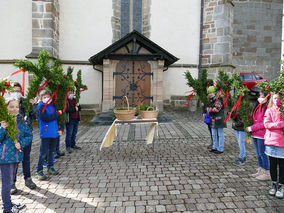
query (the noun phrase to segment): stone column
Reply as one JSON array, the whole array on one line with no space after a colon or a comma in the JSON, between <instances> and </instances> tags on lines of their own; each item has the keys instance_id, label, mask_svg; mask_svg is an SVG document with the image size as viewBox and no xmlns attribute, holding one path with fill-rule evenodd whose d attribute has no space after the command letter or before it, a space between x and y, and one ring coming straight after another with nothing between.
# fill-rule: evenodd
<instances>
[{"instance_id":1,"label":"stone column","mask_svg":"<svg viewBox=\"0 0 284 213\"><path fill-rule=\"evenodd\" d=\"M153 78L151 84L151 96L153 96L153 100L152 104L155 106L157 106L160 111L163 111L163 74L164 64L164 60L160 60L156 61L148 61L151 66L151 70L153 74Z\"/></svg>"},{"instance_id":2,"label":"stone column","mask_svg":"<svg viewBox=\"0 0 284 213\"><path fill-rule=\"evenodd\" d=\"M113 97L115 94L115 80L113 76L114 71L115 73L116 67L116 66L119 61L114 60L104 59L103 62L103 96L102 111L105 112L109 110L110 109L114 108L115 104L115 100L114 102Z\"/></svg>"},{"instance_id":3,"label":"stone column","mask_svg":"<svg viewBox=\"0 0 284 213\"><path fill-rule=\"evenodd\" d=\"M204 2L204 11L203 34L203 41L202 62L202 66L208 69L208 73L210 78L214 78L216 76L218 69L223 69L231 73L233 69L232 62L232 56L233 34L233 9L234 5L231 0L208 0Z\"/></svg>"},{"instance_id":4,"label":"stone column","mask_svg":"<svg viewBox=\"0 0 284 213\"><path fill-rule=\"evenodd\" d=\"M53 58L58 58L59 40L59 5L58 0L32 0L32 52L26 58L37 58L39 52L43 49L47 50Z\"/></svg>"}]
</instances>

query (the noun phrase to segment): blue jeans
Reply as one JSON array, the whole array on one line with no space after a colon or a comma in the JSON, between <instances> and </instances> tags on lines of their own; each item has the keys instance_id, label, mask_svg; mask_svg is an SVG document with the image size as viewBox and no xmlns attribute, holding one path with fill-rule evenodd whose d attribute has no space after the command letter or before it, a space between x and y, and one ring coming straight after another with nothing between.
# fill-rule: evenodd
<instances>
[{"instance_id":1,"label":"blue jeans","mask_svg":"<svg viewBox=\"0 0 284 213\"><path fill-rule=\"evenodd\" d=\"M65 141L66 145L66 148L70 147L74 147L76 144L76 137L78 129L79 124L79 120L75 119L70 119L70 122L68 123L66 123L66 137Z\"/></svg>"},{"instance_id":2,"label":"blue jeans","mask_svg":"<svg viewBox=\"0 0 284 213\"><path fill-rule=\"evenodd\" d=\"M54 152L56 152L60 150L60 135L57 139L56 137L56 144Z\"/></svg>"},{"instance_id":3,"label":"blue jeans","mask_svg":"<svg viewBox=\"0 0 284 213\"><path fill-rule=\"evenodd\" d=\"M48 164L47 168L49 168L53 167L53 162L55 146L56 146L57 138L42 138L41 144L40 147L40 152L38 160L37 168L37 172L39 172L43 170L43 163L46 158L48 162Z\"/></svg>"},{"instance_id":4,"label":"blue jeans","mask_svg":"<svg viewBox=\"0 0 284 213\"><path fill-rule=\"evenodd\" d=\"M27 146L22 149L23 154L22 169L24 177L25 180L31 177L30 166L30 155L32 144L31 142L31 144ZM18 166L18 163L16 169L16 170L14 178L14 183L16 182Z\"/></svg>"},{"instance_id":5,"label":"blue jeans","mask_svg":"<svg viewBox=\"0 0 284 213\"><path fill-rule=\"evenodd\" d=\"M213 140L213 144L212 149L216 149L221 152L225 151L224 150L224 135L223 128L211 128Z\"/></svg>"},{"instance_id":6,"label":"blue jeans","mask_svg":"<svg viewBox=\"0 0 284 213\"><path fill-rule=\"evenodd\" d=\"M12 205L10 193L11 187L16 171L17 163L12 163L8 164L0 164L2 179L2 193L1 191L3 206L4 211L8 211L12 209Z\"/></svg>"},{"instance_id":7,"label":"blue jeans","mask_svg":"<svg viewBox=\"0 0 284 213\"><path fill-rule=\"evenodd\" d=\"M243 131L239 131L235 130L236 136L238 143L240 151L239 158L242 159L246 157L246 150L245 145L246 133Z\"/></svg>"},{"instance_id":8,"label":"blue jeans","mask_svg":"<svg viewBox=\"0 0 284 213\"><path fill-rule=\"evenodd\" d=\"M256 152L259 165L259 167L260 167L266 170L269 170L269 161L267 155L265 154L265 150L264 139L254 138L252 138L252 139Z\"/></svg>"}]
</instances>

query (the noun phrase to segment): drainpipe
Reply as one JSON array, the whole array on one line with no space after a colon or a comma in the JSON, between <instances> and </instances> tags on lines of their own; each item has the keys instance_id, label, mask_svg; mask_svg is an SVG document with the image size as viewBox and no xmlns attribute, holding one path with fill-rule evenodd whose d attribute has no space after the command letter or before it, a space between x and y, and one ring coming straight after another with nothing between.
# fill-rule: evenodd
<instances>
[{"instance_id":1,"label":"drainpipe","mask_svg":"<svg viewBox=\"0 0 284 213\"><path fill-rule=\"evenodd\" d=\"M200 36L199 51L199 57L198 72L198 78L199 80L201 76L202 62L202 57L203 41L203 24L204 8L204 0L201 0L201 8L200 23Z\"/></svg>"},{"instance_id":2,"label":"drainpipe","mask_svg":"<svg viewBox=\"0 0 284 213\"><path fill-rule=\"evenodd\" d=\"M102 73L102 97L101 104L103 101L103 71L96 68L94 64L93 67L93 68L98 71Z\"/></svg>"}]
</instances>

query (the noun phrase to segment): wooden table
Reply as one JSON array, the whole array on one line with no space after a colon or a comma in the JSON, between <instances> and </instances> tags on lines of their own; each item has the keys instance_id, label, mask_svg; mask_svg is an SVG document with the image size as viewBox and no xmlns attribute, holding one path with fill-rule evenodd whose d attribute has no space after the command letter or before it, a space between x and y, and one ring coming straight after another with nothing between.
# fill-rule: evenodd
<instances>
[{"instance_id":1,"label":"wooden table","mask_svg":"<svg viewBox=\"0 0 284 213\"><path fill-rule=\"evenodd\" d=\"M117 137L116 135L115 140L117 143L117 147L116 156L118 160L118 158L120 154L120 144L122 140L122 135L120 131L122 125L138 124L147 124L145 123L153 124L153 123L157 125L152 128L156 128L154 130L154 135L152 143L152 148L156 156L155 156L157 161L159 160L159 156L158 152L155 152L155 141L157 140L158 134L158 122L156 118L152 119L141 119L133 118L135 119L127 120L119 120L117 119L114 121L116 129L117 129Z\"/></svg>"}]
</instances>

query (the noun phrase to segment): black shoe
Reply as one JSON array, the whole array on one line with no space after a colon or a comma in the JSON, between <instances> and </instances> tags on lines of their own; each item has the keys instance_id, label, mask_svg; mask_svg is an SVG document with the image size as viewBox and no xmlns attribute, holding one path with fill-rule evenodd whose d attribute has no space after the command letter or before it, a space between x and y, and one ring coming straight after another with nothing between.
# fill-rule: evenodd
<instances>
[{"instance_id":1,"label":"black shoe","mask_svg":"<svg viewBox=\"0 0 284 213\"><path fill-rule=\"evenodd\" d=\"M25 181L25 186L26 186L30 189L35 189L36 188L36 184L33 182L31 178L27 178Z\"/></svg>"},{"instance_id":2,"label":"black shoe","mask_svg":"<svg viewBox=\"0 0 284 213\"><path fill-rule=\"evenodd\" d=\"M56 158L56 159L61 157L56 153L58 152L54 152L54 158Z\"/></svg>"},{"instance_id":3,"label":"black shoe","mask_svg":"<svg viewBox=\"0 0 284 213\"><path fill-rule=\"evenodd\" d=\"M212 148L212 144L211 144L207 146L207 149L211 150Z\"/></svg>"},{"instance_id":4,"label":"black shoe","mask_svg":"<svg viewBox=\"0 0 284 213\"><path fill-rule=\"evenodd\" d=\"M72 153L71 149L72 148L68 147L66 148L66 152L70 154L71 153Z\"/></svg>"},{"instance_id":5,"label":"black shoe","mask_svg":"<svg viewBox=\"0 0 284 213\"><path fill-rule=\"evenodd\" d=\"M58 156L64 156L65 154L65 153L58 150L57 153Z\"/></svg>"},{"instance_id":6,"label":"black shoe","mask_svg":"<svg viewBox=\"0 0 284 213\"><path fill-rule=\"evenodd\" d=\"M209 151L209 152L213 152L213 153L217 152L217 149L212 149L210 150Z\"/></svg>"},{"instance_id":7,"label":"black shoe","mask_svg":"<svg viewBox=\"0 0 284 213\"><path fill-rule=\"evenodd\" d=\"M13 195L17 193L18 191L14 183L11 187L10 194Z\"/></svg>"},{"instance_id":8,"label":"black shoe","mask_svg":"<svg viewBox=\"0 0 284 213\"><path fill-rule=\"evenodd\" d=\"M22 209L26 207L26 205L22 203L13 203L12 201L12 206L14 207L11 207L19 210Z\"/></svg>"},{"instance_id":9,"label":"black shoe","mask_svg":"<svg viewBox=\"0 0 284 213\"><path fill-rule=\"evenodd\" d=\"M217 151L213 153L218 154L222 154L224 152L220 151L217 150Z\"/></svg>"},{"instance_id":10,"label":"black shoe","mask_svg":"<svg viewBox=\"0 0 284 213\"><path fill-rule=\"evenodd\" d=\"M71 146L71 148L81 150L81 147L80 147L76 145L75 146Z\"/></svg>"}]
</instances>

